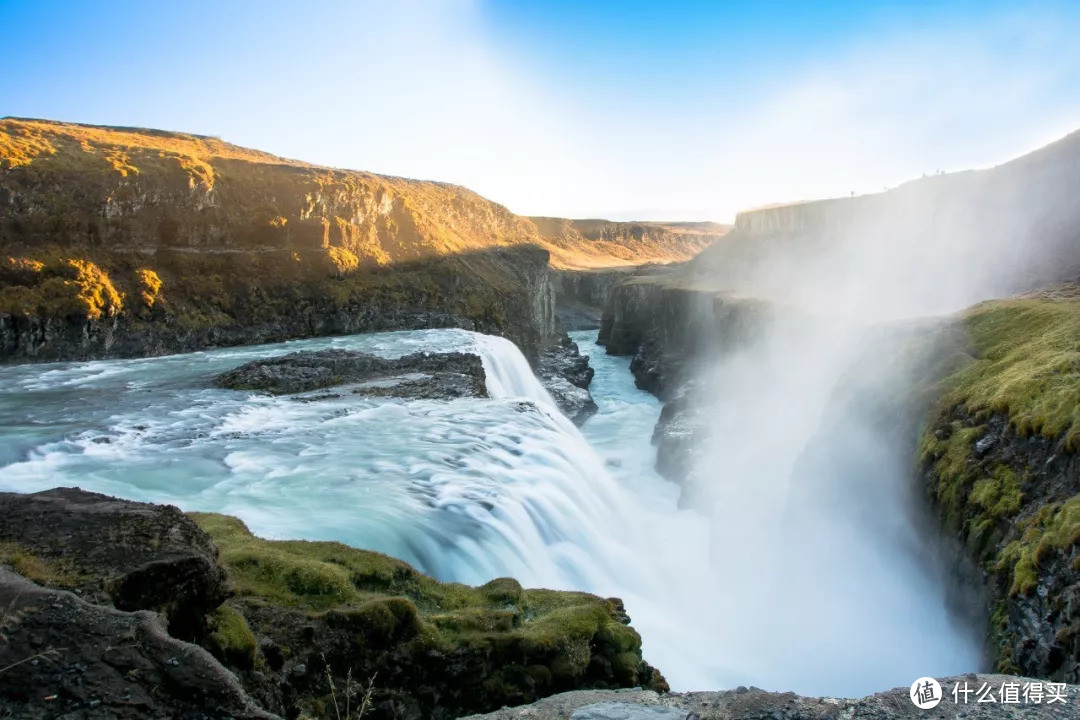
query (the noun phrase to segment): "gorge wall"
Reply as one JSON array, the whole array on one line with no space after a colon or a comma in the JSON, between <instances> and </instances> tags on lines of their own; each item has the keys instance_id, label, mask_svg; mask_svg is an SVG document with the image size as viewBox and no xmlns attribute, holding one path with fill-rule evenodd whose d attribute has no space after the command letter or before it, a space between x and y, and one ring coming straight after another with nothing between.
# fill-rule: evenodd
<instances>
[{"instance_id":1,"label":"gorge wall","mask_svg":"<svg viewBox=\"0 0 1080 720\"><path fill-rule=\"evenodd\" d=\"M550 268L579 260L591 266L626 264L638 251L657 261L684 260L718 235L710 227L660 228L588 220L605 228L581 233L572 221L535 223L459 186L315 166L232 145L210 137L146 129L105 127L5 118L0 127L0 361L79 359L145 355L317 335L409 328L454 326L508 336L536 363L539 348L562 335L554 320L557 284Z\"/></svg>"}]
</instances>

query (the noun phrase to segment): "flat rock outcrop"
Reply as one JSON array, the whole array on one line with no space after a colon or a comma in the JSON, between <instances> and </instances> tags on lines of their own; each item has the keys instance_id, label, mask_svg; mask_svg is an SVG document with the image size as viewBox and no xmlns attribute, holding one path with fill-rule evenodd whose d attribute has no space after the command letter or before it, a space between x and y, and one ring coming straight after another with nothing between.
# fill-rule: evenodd
<instances>
[{"instance_id":1,"label":"flat rock outcrop","mask_svg":"<svg viewBox=\"0 0 1080 720\"><path fill-rule=\"evenodd\" d=\"M484 368L478 355L466 353L434 353L422 352L389 359L362 352L337 349L329 349L256 360L221 374L214 380L217 386L230 389L259 391L277 395L302 393L343 386L354 394L422 399L449 399L465 397L487 397Z\"/></svg>"}]
</instances>

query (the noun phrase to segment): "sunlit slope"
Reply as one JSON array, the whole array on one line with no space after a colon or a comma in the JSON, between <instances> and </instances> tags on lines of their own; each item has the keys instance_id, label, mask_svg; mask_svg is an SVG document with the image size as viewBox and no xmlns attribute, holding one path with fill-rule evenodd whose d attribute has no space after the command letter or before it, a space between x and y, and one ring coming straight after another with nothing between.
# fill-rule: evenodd
<instances>
[{"instance_id":1,"label":"sunlit slope","mask_svg":"<svg viewBox=\"0 0 1080 720\"><path fill-rule=\"evenodd\" d=\"M7 118L0 122L0 189L8 209L0 237L6 246L36 247L50 243L195 250L286 249L312 254L308 262L321 257L343 270L499 246L541 241L532 223L463 188L442 183L418 181L315 166L243 148L209 137L134 128L109 128Z\"/></svg>"},{"instance_id":2,"label":"sunlit slope","mask_svg":"<svg viewBox=\"0 0 1080 720\"><path fill-rule=\"evenodd\" d=\"M543 217L530 218L541 233L544 243L551 253L553 263L563 267L583 269L637 265L644 263L668 263L688 260L728 232L729 226L711 222L693 223L617 222L595 219L577 220Z\"/></svg>"},{"instance_id":3,"label":"sunlit slope","mask_svg":"<svg viewBox=\"0 0 1080 720\"><path fill-rule=\"evenodd\" d=\"M331 333L448 325L502 334L514 339L531 358L553 330L553 286L546 270L552 265L592 267L687 259L711 238L698 227L608 233L542 232L535 223L462 187L310 165L233 145L211 137L139 128L105 127L11 118L0 120L0 316L0 359L56 359L146 354Z\"/></svg>"},{"instance_id":4,"label":"sunlit slope","mask_svg":"<svg viewBox=\"0 0 1080 720\"><path fill-rule=\"evenodd\" d=\"M530 242L551 249L554 264L601 266L686 260L723 232L723 227L701 224L688 226L559 220L534 223L460 186L316 166L236 146L211 137L139 128L104 127L11 118L0 120L0 191L8 210L0 227L0 240L7 246L37 247L49 243L197 250L286 249L309 253L346 271L360 265L376 265Z\"/></svg>"}]
</instances>

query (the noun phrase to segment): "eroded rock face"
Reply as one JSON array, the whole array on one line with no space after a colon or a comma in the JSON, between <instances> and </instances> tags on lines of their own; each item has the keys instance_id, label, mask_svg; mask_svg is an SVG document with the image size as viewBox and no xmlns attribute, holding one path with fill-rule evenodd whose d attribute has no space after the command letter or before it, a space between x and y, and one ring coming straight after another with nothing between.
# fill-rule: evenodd
<instances>
[{"instance_id":1,"label":"eroded rock face","mask_svg":"<svg viewBox=\"0 0 1080 720\"><path fill-rule=\"evenodd\" d=\"M962 541L969 556L978 563L991 607L990 639L999 668L1015 668L1021 673L1071 682L1080 682L1080 546L1071 543L1076 532L1067 506L1080 490L1080 461L1066 449L1066 439L1020 435L1004 413L981 419L955 406L927 431L935 438L930 443L943 449L951 446L954 465L934 448L926 447L923 469L926 486L948 529Z\"/></svg>"},{"instance_id":2,"label":"eroded rock face","mask_svg":"<svg viewBox=\"0 0 1080 720\"><path fill-rule=\"evenodd\" d=\"M598 408L588 389L595 372L589 365L589 357L580 355L577 345L564 335L561 341L548 347L541 353L537 373L542 383L565 415L579 425L597 412Z\"/></svg>"},{"instance_id":3,"label":"eroded rock face","mask_svg":"<svg viewBox=\"0 0 1080 720\"><path fill-rule=\"evenodd\" d=\"M416 353L388 360L365 352L331 349L319 351L295 353L279 357L255 360L218 376L215 381L216 386L239 390L253 390L277 394L294 394L348 385L348 391L356 394L424 399L449 399L465 397L487 397L484 370L479 356L467 353Z\"/></svg>"},{"instance_id":4,"label":"eroded rock face","mask_svg":"<svg viewBox=\"0 0 1080 720\"><path fill-rule=\"evenodd\" d=\"M7 561L40 583L77 592L86 601L128 611L149 610L161 613L166 618L171 635L188 640L204 633L204 617L226 598L225 574L217 564L217 550L210 538L176 507L130 502L73 488L58 488L33 494L0 493L0 562Z\"/></svg>"}]
</instances>

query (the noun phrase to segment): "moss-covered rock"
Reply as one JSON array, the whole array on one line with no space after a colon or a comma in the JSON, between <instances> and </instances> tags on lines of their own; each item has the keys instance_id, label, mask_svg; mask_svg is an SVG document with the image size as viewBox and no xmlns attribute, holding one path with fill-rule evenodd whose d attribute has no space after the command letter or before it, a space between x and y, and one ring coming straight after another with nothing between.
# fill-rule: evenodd
<instances>
[{"instance_id":1,"label":"moss-covered rock","mask_svg":"<svg viewBox=\"0 0 1080 720\"><path fill-rule=\"evenodd\" d=\"M1072 681L1080 680L1080 643L1072 627L1080 628L1080 469L1077 454L1080 431L1080 300L1073 289L1065 288L1041 295L982 303L962 316L970 343L970 359L945 381L944 390L922 436L919 453L929 493L946 527L960 540L985 574L991 607L989 636L999 670Z\"/></svg>"},{"instance_id":2,"label":"moss-covered rock","mask_svg":"<svg viewBox=\"0 0 1080 720\"><path fill-rule=\"evenodd\" d=\"M275 672L264 665L256 676L235 663L256 695L286 714L301 711L318 716L330 692L331 679L340 689L352 678L375 678L373 695L377 717L449 717L528 701L557 691L585 687L666 686L661 675L641 660L641 639L631 627L620 602L581 593L522 588L514 579L500 578L479 587L439 582L390 557L332 542L270 541L253 536L239 519L197 512L192 517L214 540L236 596L229 604L241 612L252 631L283 658Z\"/></svg>"}]
</instances>

